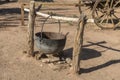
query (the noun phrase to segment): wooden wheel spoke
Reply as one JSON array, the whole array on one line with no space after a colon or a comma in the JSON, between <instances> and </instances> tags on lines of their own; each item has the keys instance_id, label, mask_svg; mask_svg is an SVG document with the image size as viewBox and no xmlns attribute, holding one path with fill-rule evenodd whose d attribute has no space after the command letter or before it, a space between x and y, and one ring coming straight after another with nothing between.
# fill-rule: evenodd
<instances>
[{"instance_id":1,"label":"wooden wheel spoke","mask_svg":"<svg viewBox=\"0 0 120 80\"><path fill-rule=\"evenodd\" d=\"M100 22L100 24L104 22L106 15L104 15Z\"/></svg>"},{"instance_id":2,"label":"wooden wheel spoke","mask_svg":"<svg viewBox=\"0 0 120 80\"><path fill-rule=\"evenodd\" d=\"M97 18L100 19L104 17L106 15L101 15L101 16Z\"/></svg>"},{"instance_id":3,"label":"wooden wheel spoke","mask_svg":"<svg viewBox=\"0 0 120 80\"><path fill-rule=\"evenodd\" d=\"M105 7L109 7L109 0L106 0Z\"/></svg>"},{"instance_id":4,"label":"wooden wheel spoke","mask_svg":"<svg viewBox=\"0 0 120 80\"><path fill-rule=\"evenodd\" d=\"M102 13L103 13L103 10L101 9L98 10Z\"/></svg>"},{"instance_id":5,"label":"wooden wheel spoke","mask_svg":"<svg viewBox=\"0 0 120 80\"><path fill-rule=\"evenodd\" d=\"M103 5L100 1L100 5L104 8L105 7L104 4Z\"/></svg>"},{"instance_id":6,"label":"wooden wheel spoke","mask_svg":"<svg viewBox=\"0 0 120 80\"><path fill-rule=\"evenodd\" d=\"M114 26L118 27L119 26L120 28L120 21Z\"/></svg>"},{"instance_id":7,"label":"wooden wheel spoke","mask_svg":"<svg viewBox=\"0 0 120 80\"><path fill-rule=\"evenodd\" d=\"M114 13L113 16L117 19L119 19Z\"/></svg>"},{"instance_id":8,"label":"wooden wheel spoke","mask_svg":"<svg viewBox=\"0 0 120 80\"><path fill-rule=\"evenodd\" d=\"M110 18L111 22L114 26L115 25L113 20L111 15Z\"/></svg>"},{"instance_id":9,"label":"wooden wheel spoke","mask_svg":"<svg viewBox=\"0 0 120 80\"><path fill-rule=\"evenodd\" d=\"M107 20L106 18L106 23L110 22L109 21L109 16L107 14L106 16Z\"/></svg>"},{"instance_id":10,"label":"wooden wheel spoke","mask_svg":"<svg viewBox=\"0 0 120 80\"><path fill-rule=\"evenodd\" d=\"M88 7L88 8L83 11L85 11L90 9L92 7Z\"/></svg>"},{"instance_id":11,"label":"wooden wheel spoke","mask_svg":"<svg viewBox=\"0 0 120 80\"><path fill-rule=\"evenodd\" d=\"M99 9L101 8L94 10L96 11L103 14L104 13L103 9Z\"/></svg>"},{"instance_id":12,"label":"wooden wheel spoke","mask_svg":"<svg viewBox=\"0 0 120 80\"><path fill-rule=\"evenodd\" d=\"M110 8L112 8L114 0L111 0Z\"/></svg>"},{"instance_id":13,"label":"wooden wheel spoke","mask_svg":"<svg viewBox=\"0 0 120 80\"><path fill-rule=\"evenodd\" d=\"M102 15L98 18L100 19L105 16L103 15Z\"/></svg>"},{"instance_id":14,"label":"wooden wheel spoke","mask_svg":"<svg viewBox=\"0 0 120 80\"><path fill-rule=\"evenodd\" d=\"M98 16L99 16L97 10L95 10L95 11L97 15Z\"/></svg>"},{"instance_id":15,"label":"wooden wheel spoke","mask_svg":"<svg viewBox=\"0 0 120 80\"><path fill-rule=\"evenodd\" d=\"M115 8L117 7L112 8L114 9L114 13L120 13L120 7Z\"/></svg>"},{"instance_id":16,"label":"wooden wheel spoke","mask_svg":"<svg viewBox=\"0 0 120 80\"><path fill-rule=\"evenodd\" d=\"M100 18L104 16L103 12L99 11L101 10L96 9L95 12L96 15L101 17L98 18ZM103 15L100 15L101 14Z\"/></svg>"},{"instance_id":17,"label":"wooden wheel spoke","mask_svg":"<svg viewBox=\"0 0 120 80\"><path fill-rule=\"evenodd\" d=\"M114 11L114 13L120 13L120 11Z\"/></svg>"},{"instance_id":18,"label":"wooden wheel spoke","mask_svg":"<svg viewBox=\"0 0 120 80\"><path fill-rule=\"evenodd\" d=\"M112 7L116 7L120 2L120 0L119 1Z\"/></svg>"}]
</instances>

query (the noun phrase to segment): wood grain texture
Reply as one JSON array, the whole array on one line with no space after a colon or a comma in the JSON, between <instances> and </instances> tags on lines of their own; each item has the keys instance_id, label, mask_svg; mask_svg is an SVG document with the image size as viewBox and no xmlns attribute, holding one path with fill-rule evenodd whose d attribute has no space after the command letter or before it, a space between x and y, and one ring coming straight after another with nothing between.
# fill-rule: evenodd
<instances>
[{"instance_id":1,"label":"wood grain texture","mask_svg":"<svg viewBox=\"0 0 120 80\"><path fill-rule=\"evenodd\" d=\"M21 4L21 25L24 26L24 4Z\"/></svg>"},{"instance_id":2,"label":"wood grain texture","mask_svg":"<svg viewBox=\"0 0 120 80\"><path fill-rule=\"evenodd\" d=\"M28 53L30 56L34 56L34 31L35 17L35 3L36 2L32 1L30 3L30 11L29 16L28 29Z\"/></svg>"},{"instance_id":3,"label":"wood grain texture","mask_svg":"<svg viewBox=\"0 0 120 80\"><path fill-rule=\"evenodd\" d=\"M83 40L84 31L85 19L85 15L82 14L78 22L78 27L77 27L75 36L74 40L73 53L73 73L78 73L80 70L80 55L82 50Z\"/></svg>"}]
</instances>

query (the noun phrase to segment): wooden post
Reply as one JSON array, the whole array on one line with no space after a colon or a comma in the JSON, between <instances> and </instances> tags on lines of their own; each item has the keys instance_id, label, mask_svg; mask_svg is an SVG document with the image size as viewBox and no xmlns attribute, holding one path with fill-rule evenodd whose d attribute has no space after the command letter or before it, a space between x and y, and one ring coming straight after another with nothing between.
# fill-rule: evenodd
<instances>
[{"instance_id":1,"label":"wooden post","mask_svg":"<svg viewBox=\"0 0 120 80\"><path fill-rule=\"evenodd\" d=\"M32 1L30 3L30 9L29 16L28 29L28 53L30 56L34 56L34 30L35 16L35 3L36 2Z\"/></svg>"},{"instance_id":2,"label":"wooden post","mask_svg":"<svg viewBox=\"0 0 120 80\"><path fill-rule=\"evenodd\" d=\"M84 31L85 19L85 15L82 14L78 22L78 26L76 32L75 38L74 41L73 54L73 73L78 73L80 70L80 54L82 50L83 38Z\"/></svg>"},{"instance_id":3,"label":"wooden post","mask_svg":"<svg viewBox=\"0 0 120 80\"><path fill-rule=\"evenodd\" d=\"M22 2L21 7L21 25L24 26L24 4Z\"/></svg>"},{"instance_id":4,"label":"wooden post","mask_svg":"<svg viewBox=\"0 0 120 80\"><path fill-rule=\"evenodd\" d=\"M78 0L79 6L78 5L80 16L82 12L81 8L82 0Z\"/></svg>"}]
</instances>

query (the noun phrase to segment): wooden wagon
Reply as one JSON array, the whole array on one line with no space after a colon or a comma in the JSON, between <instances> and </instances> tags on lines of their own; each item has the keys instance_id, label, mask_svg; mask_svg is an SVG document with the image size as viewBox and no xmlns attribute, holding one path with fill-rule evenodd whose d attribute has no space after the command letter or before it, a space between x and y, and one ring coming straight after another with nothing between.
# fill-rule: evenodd
<instances>
[{"instance_id":1,"label":"wooden wagon","mask_svg":"<svg viewBox=\"0 0 120 80\"><path fill-rule=\"evenodd\" d=\"M80 0L80 2L78 3L83 4L87 6L84 6L84 7L88 7L87 8L92 10L92 18L93 18L96 25L102 29L114 29L118 27L120 27L120 0ZM86 10L83 8L83 6L80 6L80 8L79 6L80 12L84 12Z\"/></svg>"}]
</instances>

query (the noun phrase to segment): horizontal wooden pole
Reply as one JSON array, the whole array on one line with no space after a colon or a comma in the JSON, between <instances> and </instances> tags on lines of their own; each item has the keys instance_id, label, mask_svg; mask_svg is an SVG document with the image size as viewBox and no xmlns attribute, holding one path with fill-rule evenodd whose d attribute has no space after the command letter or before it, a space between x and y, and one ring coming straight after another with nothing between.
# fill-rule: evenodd
<instances>
[{"instance_id":1,"label":"horizontal wooden pole","mask_svg":"<svg viewBox=\"0 0 120 80\"><path fill-rule=\"evenodd\" d=\"M70 21L77 22L78 20L78 18L72 18L64 17L54 16L49 17L54 19L61 20ZM50 16L50 15L39 12L36 12L36 14L46 18ZM24 7L24 11L30 12L29 11L29 9L25 8Z\"/></svg>"},{"instance_id":2,"label":"horizontal wooden pole","mask_svg":"<svg viewBox=\"0 0 120 80\"><path fill-rule=\"evenodd\" d=\"M72 18L68 17L56 16L51 16L50 18L54 19L67 21L78 22L79 18ZM50 15L44 13L38 12L36 12L36 14L46 18L50 16ZM87 22L94 22L94 19L88 19ZM26 8L24 8L24 11L29 12L30 10Z\"/></svg>"}]
</instances>

